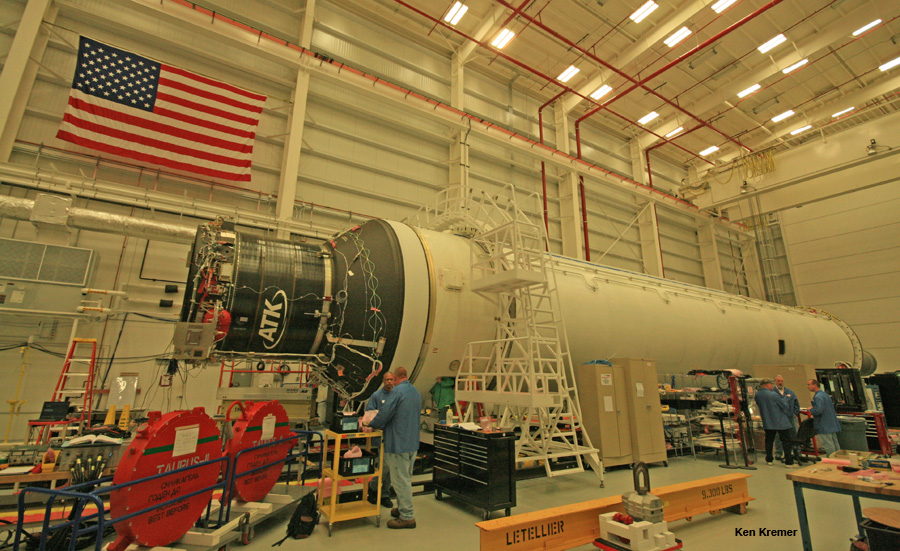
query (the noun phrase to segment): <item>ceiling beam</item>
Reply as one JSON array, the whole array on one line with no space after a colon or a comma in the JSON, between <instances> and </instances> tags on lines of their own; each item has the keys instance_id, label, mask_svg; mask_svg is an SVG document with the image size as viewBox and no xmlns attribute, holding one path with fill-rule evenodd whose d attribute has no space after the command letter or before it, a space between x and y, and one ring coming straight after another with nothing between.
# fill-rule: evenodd
<instances>
[{"instance_id":1,"label":"ceiling beam","mask_svg":"<svg viewBox=\"0 0 900 551\"><path fill-rule=\"evenodd\" d=\"M501 30L499 27L503 15L506 10L500 4L494 4L489 15L482 20L478 28L472 35L477 41L482 42L487 41L487 38L492 36ZM458 50L458 58L460 63L464 64L471 58L479 44L475 42L466 40Z\"/></svg>"},{"instance_id":2,"label":"ceiling beam","mask_svg":"<svg viewBox=\"0 0 900 551\"><path fill-rule=\"evenodd\" d=\"M832 120L833 114L849 107L855 107L859 110L869 102L881 96L892 92L900 88L900 74L891 78L855 91L841 97L823 107L802 114L806 122L801 123L795 123L780 130L754 144L754 149L764 149L774 141L791 139L790 132L807 124L814 124L818 121L822 122L821 126ZM808 132L815 132L815 127Z\"/></svg>"},{"instance_id":3,"label":"ceiling beam","mask_svg":"<svg viewBox=\"0 0 900 551\"><path fill-rule=\"evenodd\" d=\"M670 15L662 22L657 24L651 32L624 50L613 60L609 60L612 65L622 70L655 45L666 38L699 13L707 4L710 0L693 0ZM608 70L604 76L604 70L599 70L592 75L584 86L578 90L583 96L588 96L606 82L610 75ZM570 95L562 100L564 112L569 112L583 101L580 96Z\"/></svg>"},{"instance_id":4,"label":"ceiling beam","mask_svg":"<svg viewBox=\"0 0 900 551\"><path fill-rule=\"evenodd\" d=\"M727 101L735 101L738 92L780 73L783 69L792 65L837 42L844 42L850 39L853 31L873 20L872 8L864 4L840 19L840 23L829 25L825 31L812 35L810 39L795 45L795 49L788 51L776 61L768 56L766 61L762 62L756 70L732 79L716 93L704 94L702 99L692 104L685 106L686 110L699 116L706 114ZM680 126L677 117L671 115L657 126L656 134L664 135ZM640 137L641 148L648 148L660 140L650 134ZM797 71L799 76L806 67L805 67Z\"/></svg>"}]
</instances>

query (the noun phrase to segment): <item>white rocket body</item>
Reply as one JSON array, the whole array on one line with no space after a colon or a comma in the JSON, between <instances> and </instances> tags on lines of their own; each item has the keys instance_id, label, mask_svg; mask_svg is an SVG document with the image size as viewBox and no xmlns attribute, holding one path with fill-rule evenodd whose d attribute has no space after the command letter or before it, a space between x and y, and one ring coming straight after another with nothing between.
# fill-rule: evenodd
<instances>
[{"instance_id":1,"label":"white rocket body","mask_svg":"<svg viewBox=\"0 0 900 551\"><path fill-rule=\"evenodd\" d=\"M614 357L654 359L660 373L684 373L691 370L745 369L761 364L808 364L831 368L837 361L852 362L855 353L849 333L829 317L800 308L788 307L709 289L553 255L561 311L574 364ZM464 237L390 223L400 241L406 271L405 332L408 320L415 319L392 364L407 367L417 388L427 391L439 376L454 376L452 361L461 359L467 342L495 339L497 307L491 294L471 291L473 241Z\"/></svg>"}]
</instances>

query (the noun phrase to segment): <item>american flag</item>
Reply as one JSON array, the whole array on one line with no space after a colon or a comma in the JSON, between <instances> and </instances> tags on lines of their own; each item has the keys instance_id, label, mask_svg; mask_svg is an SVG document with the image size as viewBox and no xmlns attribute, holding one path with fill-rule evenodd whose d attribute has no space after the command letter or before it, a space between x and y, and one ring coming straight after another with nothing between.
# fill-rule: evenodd
<instances>
[{"instance_id":1,"label":"american flag","mask_svg":"<svg viewBox=\"0 0 900 551\"><path fill-rule=\"evenodd\" d=\"M86 38L81 36L75 76L58 138L101 152L216 179L250 182L250 168L255 132L266 97Z\"/></svg>"}]
</instances>

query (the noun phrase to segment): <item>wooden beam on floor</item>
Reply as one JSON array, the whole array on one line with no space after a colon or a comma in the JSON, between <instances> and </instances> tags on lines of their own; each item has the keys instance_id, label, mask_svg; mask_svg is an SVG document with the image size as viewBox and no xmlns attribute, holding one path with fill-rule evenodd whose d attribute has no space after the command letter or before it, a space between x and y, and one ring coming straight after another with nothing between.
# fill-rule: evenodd
<instances>
[{"instance_id":1,"label":"wooden beam on floor","mask_svg":"<svg viewBox=\"0 0 900 551\"><path fill-rule=\"evenodd\" d=\"M476 523L481 532L479 548L483 551L503 549L509 551L552 550L563 550L591 543L600 535L598 516L603 513L624 511L620 494L599 499ZM743 514L749 501L755 499L749 496L747 480L751 475L743 473L734 473L656 488L650 492L662 499L665 507L664 516L668 522L692 517L704 513L717 514L723 510Z\"/></svg>"}]
</instances>

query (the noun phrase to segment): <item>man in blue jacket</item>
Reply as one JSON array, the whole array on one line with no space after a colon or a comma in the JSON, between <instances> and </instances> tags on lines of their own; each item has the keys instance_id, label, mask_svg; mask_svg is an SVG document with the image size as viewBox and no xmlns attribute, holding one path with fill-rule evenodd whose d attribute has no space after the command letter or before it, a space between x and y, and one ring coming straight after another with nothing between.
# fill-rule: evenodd
<instances>
[{"instance_id":1,"label":"man in blue jacket","mask_svg":"<svg viewBox=\"0 0 900 551\"><path fill-rule=\"evenodd\" d=\"M791 424L790 419L792 408L789 401L773 390L773 382L768 379L763 379L755 396L755 401L759 409L765 433L765 457L767 465L773 465L773 447L776 436L780 438L784 450L793 450L793 444L790 437ZM785 453L785 467L795 467L793 453Z\"/></svg>"},{"instance_id":2,"label":"man in blue jacket","mask_svg":"<svg viewBox=\"0 0 900 551\"><path fill-rule=\"evenodd\" d=\"M391 510L391 515L395 518L387 523L389 529L411 529L416 527L412 501L412 479L415 457L419 447L420 416L422 403L421 395L408 380L407 370L403 367L398 367L394 372L394 387L378 413L368 425L377 429L383 428L385 435L385 455L391 474L393 487L397 495L398 507Z\"/></svg>"},{"instance_id":3,"label":"man in blue jacket","mask_svg":"<svg viewBox=\"0 0 900 551\"><path fill-rule=\"evenodd\" d=\"M837 433L841 431L841 426L837 418L832 399L820 387L818 380L810 379L807 385L808 390L813 393L812 404L810 412L813 416L813 420L816 431L818 443L824 448L826 454L829 455L841 448L837 438Z\"/></svg>"},{"instance_id":4,"label":"man in blue jacket","mask_svg":"<svg viewBox=\"0 0 900 551\"><path fill-rule=\"evenodd\" d=\"M795 392L784 386L784 377L780 374L775 376L774 381L774 391L790 401L792 413L790 419L792 425L790 439L794 442L799 426L797 416L800 410L800 403ZM783 453L781 440L777 439L774 444L774 453L776 461L782 459ZM795 447L795 453L796 459L799 464L800 458L799 448Z\"/></svg>"},{"instance_id":5,"label":"man in blue jacket","mask_svg":"<svg viewBox=\"0 0 900 551\"><path fill-rule=\"evenodd\" d=\"M380 410L387 399L394 385L394 374L390 372L385 372L382 380L383 384L382 388L372 394L367 403L366 411L375 410ZM390 498L391 481L390 474L390 468L386 465L382 465L381 488L381 506L388 508L392 508L393 504ZM376 500L379 478L374 476L369 483L369 488L368 501L373 504Z\"/></svg>"}]
</instances>

